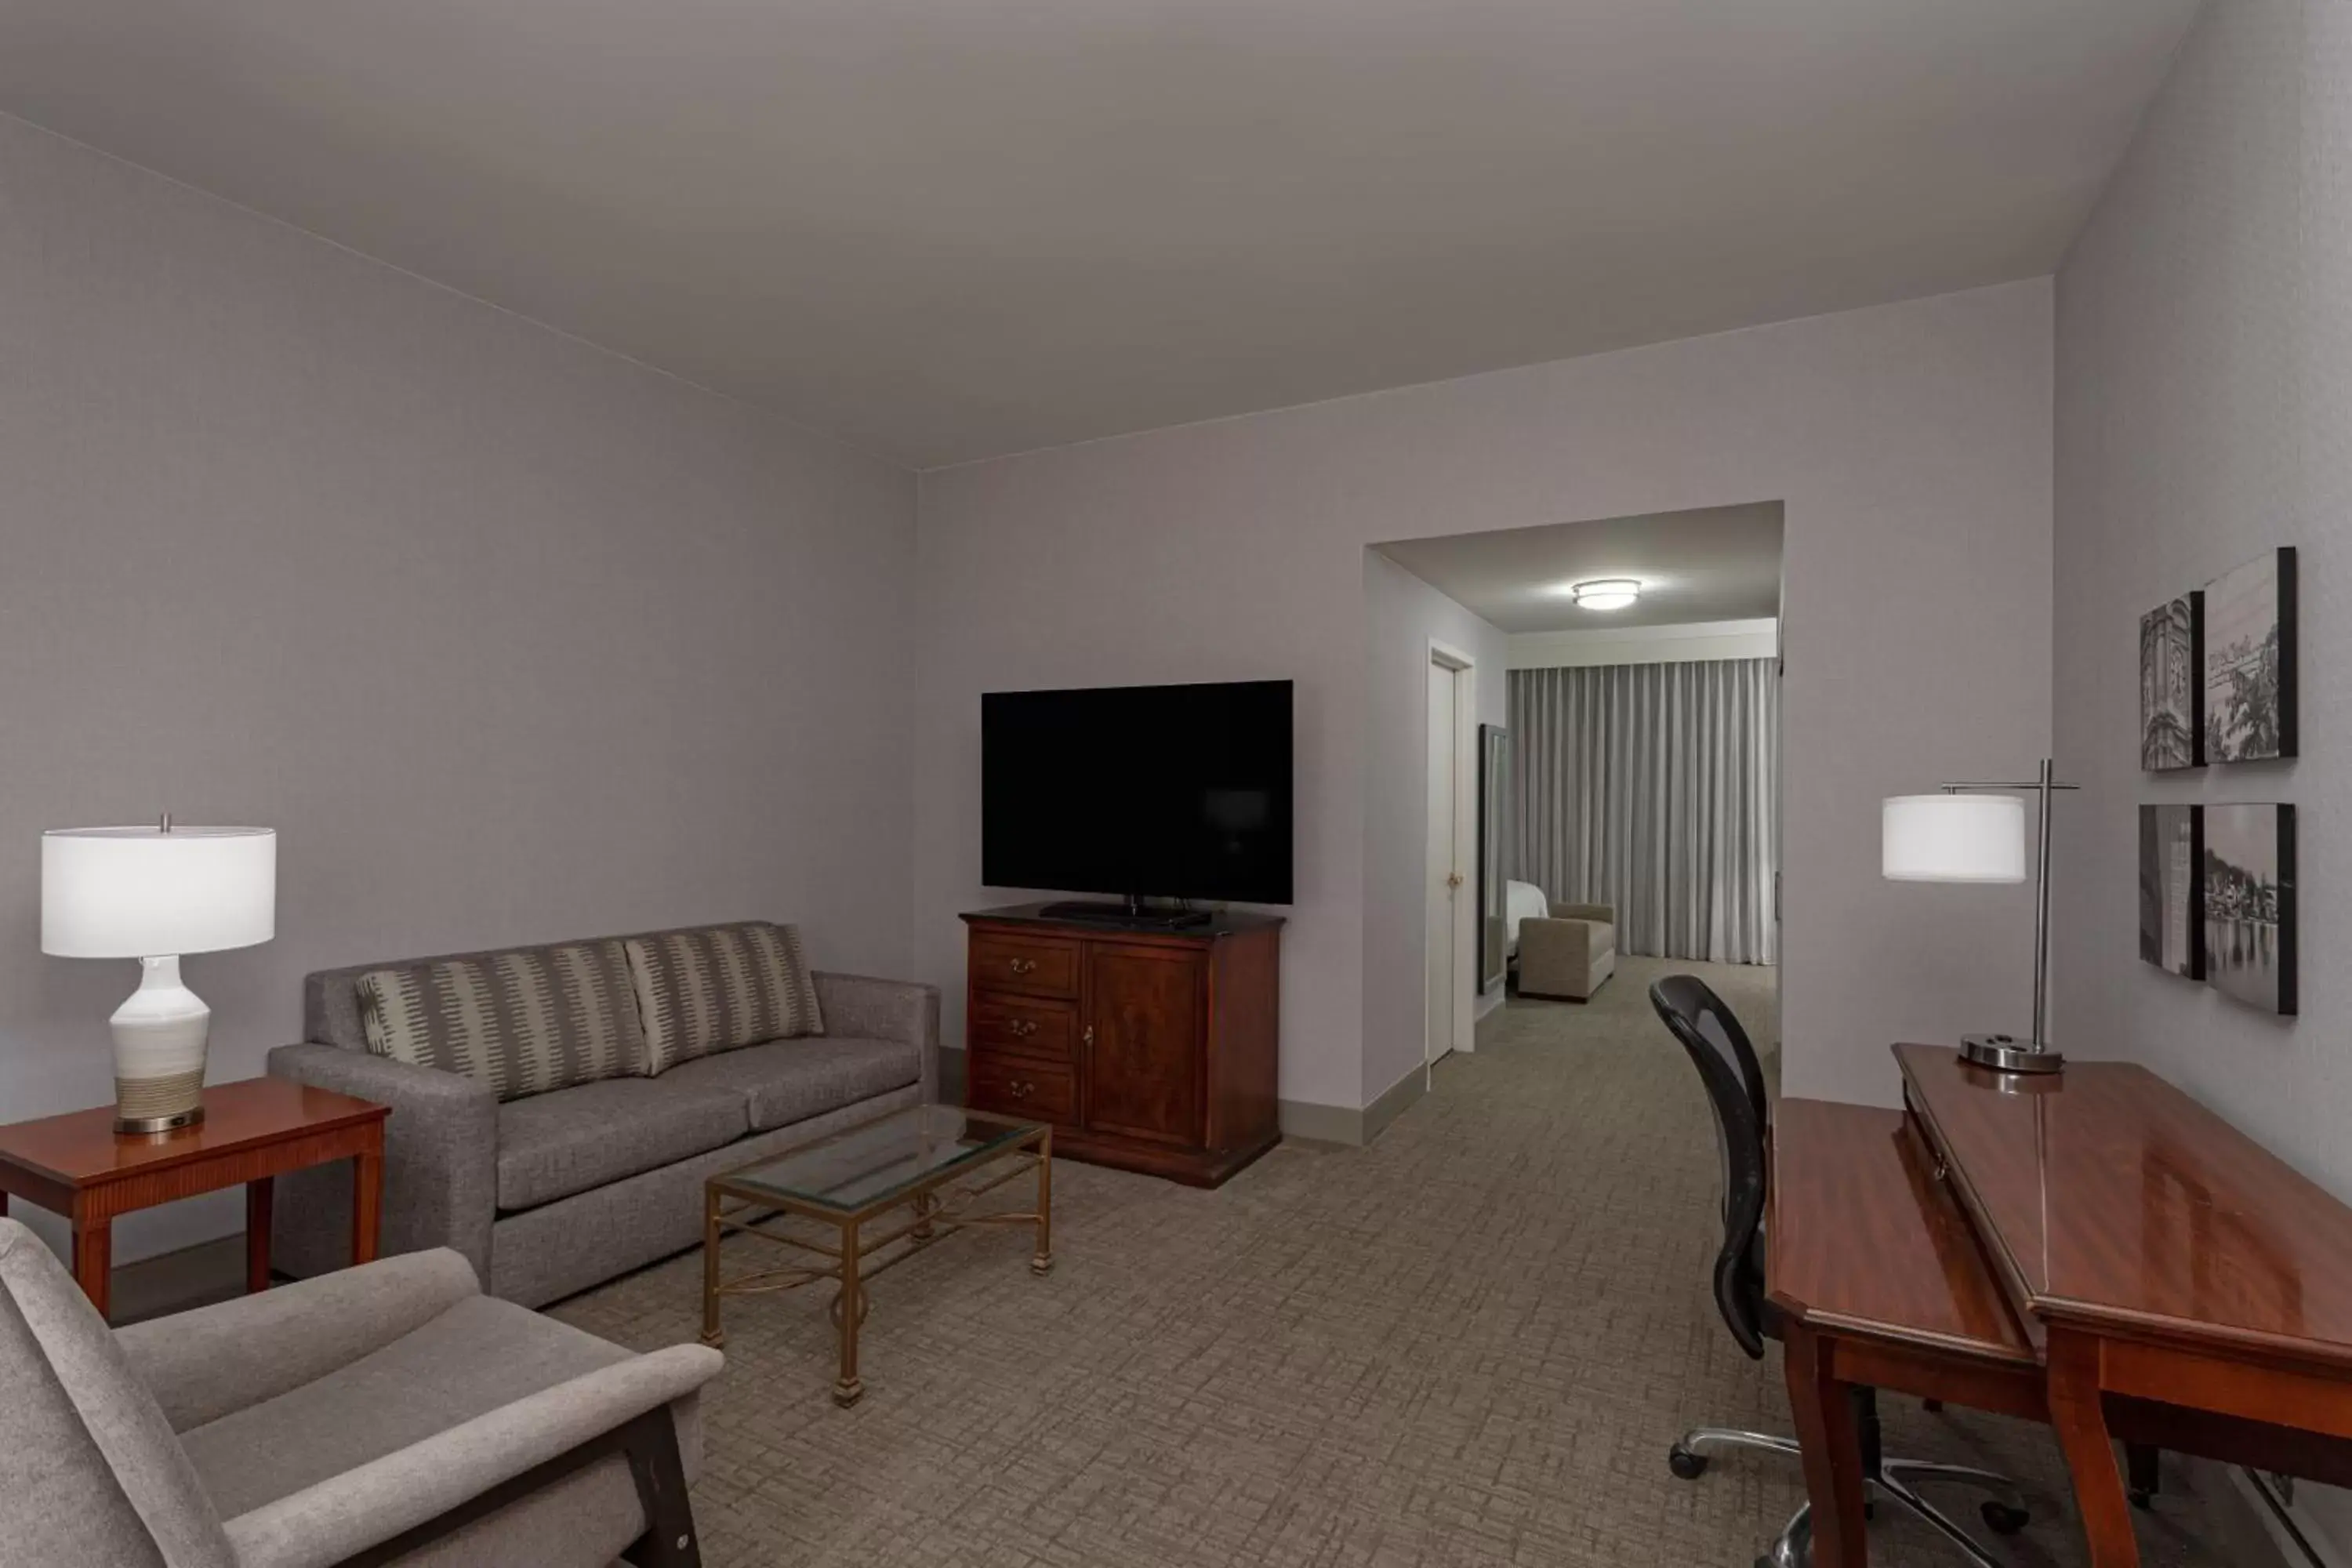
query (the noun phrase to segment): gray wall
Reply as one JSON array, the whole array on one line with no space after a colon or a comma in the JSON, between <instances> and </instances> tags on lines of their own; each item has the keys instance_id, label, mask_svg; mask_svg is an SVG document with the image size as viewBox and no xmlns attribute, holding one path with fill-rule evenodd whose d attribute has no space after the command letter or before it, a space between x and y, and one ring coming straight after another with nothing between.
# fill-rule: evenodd
<instances>
[{"instance_id":1,"label":"gray wall","mask_svg":"<svg viewBox=\"0 0 2352 1568\"><path fill-rule=\"evenodd\" d=\"M1887 1043L2021 1024L2030 985L2031 890L1895 887L1878 877L1878 800L1948 778L2031 766L2050 741L2051 289L2043 279L927 472L920 487L922 689L916 774L914 923L920 971L950 983L950 1038L960 1030L961 910L1003 898L978 884L978 695L1007 686L1283 677L1298 681L1297 899L1284 939L1282 1097L1344 1108L1362 1104L1370 970L1419 967L1419 940L1375 958L1366 940L1368 892L1415 874L1367 859L1418 861L1423 843L1367 834L1364 545L1388 541L1778 499L1786 504L1785 1039L1789 1091L1892 1103L1898 1089Z\"/></svg>"},{"instance_id":2,"label":"gray wall","mask_svg":"<svg viewBox=\"0 0 2352 1568\"><path fill-rule=\"evenodd\" d=\"M754 913L802 921L817 963L903 973L907 906L913 480L856 452L15 121L0 118L0 1121L110 1100L106 1016L136 983L135 965L44 958L37 945L39 828L154 817L269 824L281 832L278 938L267 947L189 960L188 981L215 1007L214 1079L257 1074L268 1047L299 1033L299 974L327 963ZM118 1246L130 1255L238 1228L235 1195L125 1222Z\"/></svg>"},{"instance_id":3,"label":"gray wall","mask_svg":"<svg viewBox=\"0 0 2352 1568\"><path fill-rule=\"evenodd\" d=\"M1364 552L1365 617L1365 858L1364 948L1365 1005L1360 1104L1370 1105L1402 1079L1420 1069L1427 1054L1426 860L1431 642L1439 641L1473 659L1472 689L1478 724L1506 723L1507 634L1374 549ZM1411 858L1385 852L1399 842L1413 847ZM1461 895L1475 901L1475 878Z\"/></svg>"},{"instance_id":4,"label":"gray wall","mask_svg":"<svg viewBox=\"0 0 2352 1568\"><path fill-rule=\"evenodd\" d=\"M2122 170L2059 278L2055 720L2061 765L2087 787L2060 806L2054 1005L2061 1043L2078 1053L2139 1057L2342 1196L2352 1199L2352 1058L2343 1024L2352 1002L2352 731L2346 723L2344 671L2352 667L2352 10L2338 0L2215 0L2194 30ZM2267 549L2288 543L2301 551L2302 758L2294 763L2156 776L2137 770L2137 615ZM2136 805L2142 802L2298 802L2302 1019L2266 1017L2137 961ZM2340 1495L2323 1504L2338 1547L2352 1547L2352 1509Z\"/></svg>"}]
</instances>

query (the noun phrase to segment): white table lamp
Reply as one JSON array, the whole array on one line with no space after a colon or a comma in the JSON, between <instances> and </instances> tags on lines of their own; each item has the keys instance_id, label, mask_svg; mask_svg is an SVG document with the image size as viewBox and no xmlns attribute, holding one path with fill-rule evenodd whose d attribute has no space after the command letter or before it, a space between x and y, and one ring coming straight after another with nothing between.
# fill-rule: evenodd
<instances>
[{"instance_id":1,"label":"white table lamp","mask_svg":"<svg viewBox=\"0 0 2352 1568\"><path fill-rule=\"evenodd\" d=\"M274 936L276 837L269 828L173 826L167 816L158 826L52 829L42 839L42 951L54 956L139 959L143 971L140 986L112 1016L118 1131L164 1132L200 1122L210 1009L181 982L181 955L257 945Z\"/></svg>"},{"instance_id":2,"label":"white table lamp","mask_svg":"<svg viewBox=\"0 0 2352 1568\"><path fill-rule=\"evenodd\" d=\"M2034 792L2039 801L2034 987L2032 1038L2024 1042L2004 1033L1963 1036L1961 1049L1966 1059L1999 1071L2015 1073L2056 1072L2063 1068L2063 1057L2046 1039L2052 795L2077 787L2053 783L2052 762L2043 760L2037 780L2030 783L1947 784L1939 794L1888 797L1882 804L1882 872L1889 880L1980 884L2017 884L2026 879L2025 800L2012 790Z\"/></svg>"}]
</instances>

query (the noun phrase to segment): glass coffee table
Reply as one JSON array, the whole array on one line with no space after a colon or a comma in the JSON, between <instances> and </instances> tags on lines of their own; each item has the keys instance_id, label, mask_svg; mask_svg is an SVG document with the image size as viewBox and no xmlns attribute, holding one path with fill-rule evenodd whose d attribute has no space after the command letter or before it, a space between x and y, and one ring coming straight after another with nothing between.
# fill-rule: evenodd
<instances>
[{"instance_id":1,"label":"glass coffee table","mask_svg":"<svg viewBox=\"0 0 2352 1568\"><path fill-rule=\"evenodd\" d=\"M895 1111L824 1140L709 1178L705 1197L703 1343L722 1344L721 1299L785 1290L826 1279L839 1282L830 1312L839 1330L840 1364L833 1400L845 1407L859 1399L858 1331L868 1309L866 1282L949 1233L972 1225L1034 1225L1036 1247L1029 1268L1040 1277L1051 1270L1051 1128L1046 1124L978 1114L956 1107L928 1105ZM719 1242L730 1233L751 1236L796 1253L793 1262L727 1279L722 1276ZM974 1200L1034 1169L1036 1178L1034 1211L970 1212ZM827 1228L838 1237L833 1246L821 1238Z\"/></svg>"}]
</instances>

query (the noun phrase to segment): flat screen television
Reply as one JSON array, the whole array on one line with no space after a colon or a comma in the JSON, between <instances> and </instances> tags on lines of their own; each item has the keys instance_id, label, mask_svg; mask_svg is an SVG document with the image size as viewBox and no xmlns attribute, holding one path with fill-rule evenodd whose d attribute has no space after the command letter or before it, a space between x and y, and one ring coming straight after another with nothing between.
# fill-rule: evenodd
<instances>
[{"instance_id":1,"label":"flat screen television","mask_svg":"<svg viewBox=\"0 0 2352 1568\"><path fill-rule=\"evenodd\" d=\"M1155 898L1286 904L1292 900L1293 683L1282 680L991 693L982 695L982 881L992 886Z\"/></svg>"}]
</instances>

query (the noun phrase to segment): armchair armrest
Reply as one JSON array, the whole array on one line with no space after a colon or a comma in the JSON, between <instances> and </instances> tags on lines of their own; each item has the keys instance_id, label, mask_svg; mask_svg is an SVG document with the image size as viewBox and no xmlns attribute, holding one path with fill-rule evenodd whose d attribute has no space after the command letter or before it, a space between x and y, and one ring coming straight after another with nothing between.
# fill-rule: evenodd
<instances>
[{"instance_id":1,"label":"armchair armrest","mask_svg":"<svg viewBox=\"0 0 2352 1568\"><path fill-rule=\"evenodd\" d=\"M382 1250L387 1255L445 1247L457 1250L481 1279L488 1277L490 1236L496 1200L499 1104L489 1087L468 1077L336 1047L307 1043L278 1047L269 1053L267 1070L273 1076L374 1100L393 1108L385 1125ZM331 1259L322 1267L340 1267L347 1258L348 1194L349 1174L339 1169L280 1181L278 1238L291 1264L311 1253ZM329 1230L336 1239L330 1247L310 1233Z\"/></svg>"},{"instance_id":2,"label":"armchair armrest","mask_svg":"<svg viewBox=\"0 0 2352 1568\"><path fill-rule=\"evenodd\" d=\"M476 1276L461 1257L446 1248L394 1258L118 1330L115 1338L175 1432L183 1432L290 1391L390 1344L480 1289Z\"/></svg>"},{"instance_id":3,"label":"armchair armrest","mask_svg":"<svg viewBox=\"0 0 2352 1568\"><path fill-rule=\"evenodd\" d=\"M663 1405L696 1392L724 1366L719 1352L698 1345L677 1345L568 1380L241 1515L225 1526L241 1568L325 1568L394 1539Z\"/></svg>"},{"instance_id":4,"label":"armchair armrest","mask_svg":"<svg viewBox=\"0 0 2352 1568\"><path fill-rule=\"evenodd\" d=\"M936 1100L939 1079L940 994L936 985L820 971L811 973L827 1035L901 1041L916 1046L921 1053L923 1098L928 1102Z\"/></svg>"},{"instance_id":5,"label":"armchair armrest","mask_svg":"<svg viewBox=\"0 0 2352 1568\"><path fill-rule=\"evenodd\" d=\"M1612 906L1594 903L1555 903L1550 906L1550 914L1553 919L1582 921L1603 924L1614 925L1614 910Z\"/></svg>"}]
</instances>

